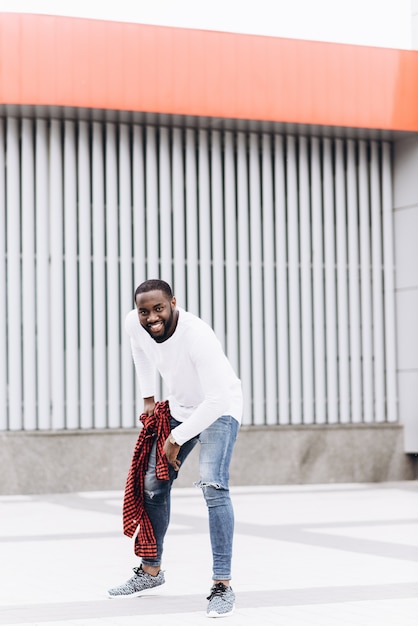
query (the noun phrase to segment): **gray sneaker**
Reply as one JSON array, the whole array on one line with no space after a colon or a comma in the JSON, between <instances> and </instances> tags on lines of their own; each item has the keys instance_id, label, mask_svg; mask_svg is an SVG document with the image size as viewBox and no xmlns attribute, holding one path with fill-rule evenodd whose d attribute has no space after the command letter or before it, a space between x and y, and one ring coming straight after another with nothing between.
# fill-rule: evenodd
<instances>
[{"instance_id":1,"label":"gray sneaker","mask_svg":"<svg viewBox=\"0 0 418 626\"><path fill-rule=\"evenodd\" d=\"M117 587L108 590L108 598L119 598L117 599L136 597L142 595L152 594L155 588L165 584L165 578L162 569L156 576L152 576L142 570L142 566L133 568L134 574L130 579L123 584Z\"/></svg>"},{"instance_id":2,"label":"gray sneaker","mask_svg":"<svg viewBox=\"0 0 418 626\"><path fill-rule=\"evenodd\" d=\"M206 615L211 618L216 618L225 617L231 615L235 607L235 595L231 587L227 587L223 583L219 582L214 585L211 589L211 593L208 597L209 602Z\"/></svg>"}]
</instances>

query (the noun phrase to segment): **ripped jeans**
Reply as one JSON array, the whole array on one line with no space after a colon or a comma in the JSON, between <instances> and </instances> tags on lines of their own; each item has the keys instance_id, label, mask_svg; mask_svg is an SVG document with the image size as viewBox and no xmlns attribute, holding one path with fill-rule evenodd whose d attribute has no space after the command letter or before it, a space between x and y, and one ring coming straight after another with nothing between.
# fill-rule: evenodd
<instances>
[{"instance_id":1,"label":"ripped jeans","mask_svg":"<svg viewBox=\"0 0 418 626\"><path fill-rule=\"evenodd\" d=\"M200 471L200 481L194 484L201 488L208 508L210 537L213 557L213 580L230 580L234 523L234 514L229 492L229 467L233 450L239 427L238 423L232 416L222 416L201 433L181 446L178 457L182 464L197 443L201 444L199 461ZM145 491L145 508L152 524L157 544L158 557L154 559L141 559L144 565L161 566L164 539L170 519L171 486L179 473L169 466L170 481L159 481L155 475L155 454L156 442L154 444L150 457L144 485ZM178 421L171 417L171 430L180 425Z\"/></svg>"}]
</instances>

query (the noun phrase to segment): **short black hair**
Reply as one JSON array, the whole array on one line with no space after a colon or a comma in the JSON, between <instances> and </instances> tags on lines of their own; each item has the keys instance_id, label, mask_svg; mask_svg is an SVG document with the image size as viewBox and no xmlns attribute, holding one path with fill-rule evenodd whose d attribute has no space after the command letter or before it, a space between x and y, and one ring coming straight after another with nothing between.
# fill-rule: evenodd
<instances>
[{"instance_id":1,"label":"short black hair","mask_svg":"<svg viewBox=\"0 0 418 626\"><path fill-rule=\"evenodd\" d=\"M169 299L172 299L173 297L172 289L168 283L162 280L158 279L148 279L140 284L136 289L134 298L136 301L136 296L141 293L157 290L164 292Z\"/></svg>"}]
</instances>

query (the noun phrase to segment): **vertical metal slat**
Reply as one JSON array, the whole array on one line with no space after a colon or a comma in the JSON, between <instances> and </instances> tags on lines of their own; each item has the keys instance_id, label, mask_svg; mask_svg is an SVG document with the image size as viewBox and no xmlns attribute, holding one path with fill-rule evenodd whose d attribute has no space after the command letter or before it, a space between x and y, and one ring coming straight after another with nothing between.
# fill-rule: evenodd
<instances>
[{"instance_id":1,"label":"vertical metal slat","mask_svg":"<svg viewBox=\"0 0 418 626\"><path fill-rule=\"evenodd\" d=\"M297 179L297 161L296 142L294 137L288 135L287 140L287 204L288 226L288 259L289 301L289 333L291 408L291 422L293 426L302 423L302 413L301 400L302 396L301 363L301 332L300 291L300 270L298 194Z\"/></svg>"},{"instance_id":2,"label":"vertical metal slat","mask_svg":"<svg viewBox=\"0 0 418 626\"><path fill-rule=\"evenodd\" d=\"M396 340L395 317L395 295L394 272L393 217L392 211L393 201L392 181L391 150L389 142L382 142L382 164L381 169L382 191L382 212L384 272L384 299L385 321L385 339L386 403L387 421L394 422L398 420L397 399L396 372Z\"/></svg>"},{"instance_id":3,"label":"vertical metal slat","mask_svg":"<svg viewBox=\"0 0 418 626\"><path fill-rule=\"evenodd\" d=\"M186 247L187 261L186 265L187 295L187 309L195 315L199 315L199 294L198 271L198 239L197 234L198 230L197 207L197 174L196 157L195 134L194 128L186 131L185 161L186 169L185 173L186 201Z\"/></svg>"},{"instance_id":4,"label":"vertical metal slat","mask_svg":"<svg viewBox=\"0 0 418 626\"><path fill-rule=\"evenodd\" d=\"M63 181L62 177L63 149L61 138L61 123L53 119L50 128L49 194L50 200L50 289L51 351L51 400L52 406L51 419L51 426L55 429L63 429L65 425L64 357L64 309L63 234Z\"/></svg>"},{"instance_id":5,"label":"vertical metal slat","mask_svg":"<svg viewBox=\"0 0 418 626\"><path fill-rule=\"evenodd\" d=\"M334 424L338 422L338 347L337 324L337 295L336 272L336 227L334 215L334 183L332 147L330 139L324 139L323 144L323 191L324 213L324 251L325 273L325 311L326 327L325 331L326 339L327 417L327 421Z\"/></svg>"},{"instance_id":6,"label":"vertical metal slat","mask_svg":"<svg viewBox=\"0 0 418 626\"><path fill-rule=\"evenodd\" d=\"M119 335L120 321L118 304L120 287L118 266L119 260L119 253L118 230L119 226L118 205L118 187L117 182L118 162L116 128L114 124L106 123L106 156L105 163L106 181L106 257L107 261L106 268L106 299L107 321L107 370L109 383L108 388L108 427L115 428L120 427L120 340Z\"/></svg>"},{"instance_id":7,"label":"vertical metal slat","mask_svg":"<svg viewBox=\"0 0 418 626\"><path fill-rule=\"evenodd\" d=\"M211 326L213 322L212 305L211 235L210 237L211 224L210 203L210 169L208 131L204 130L199 130L198 165L198 193L199 215L199 274L200 296L200 316Z\"/></svg>"},{"instance_id":8,"label":"vertical metal slat","mask_svg":"<svg viewBox=\"0 0 418 626\"><path fill-rule=\"evenodd\" d=\"M311 191L310 195L312 211L312 249L313 333L313 364L315 408L315 423L324 424L327 418L326 401L326 366L325 333L324 286L324 254L323 250L324 228L324 221L322 211L322 190L320 144L318 138L311 138L311 156L310 160L311 172Z\"/></svg>"},{"instance_id":9,"label":"vertical metal slat","mask_svg":"<svg viewBox=\"0 0 418 626\"><path fill-rule=\"evenodd\" d=\"M372 258L373 302L373 344L374 356L375 422L382 422L386 420L385 401L384 348L383 277L382 273L383 263L381 235L382 231L380 179L379 148L377 142L372 141L370 146L371 150L370 161L371 203Z\"/></svg>"},{"instance_id":10,"label":"vertical metal slat","mask_svg":"<svg viewBox=\"0 0 418 626\"><path fill-rule=\"evenodd\" d=\"M274 260L274 230L273 207L273 181L272 150L270 134L262 134L262 228L263 250L263 283L264 315L264 327L265 341L264 348L265 356L264 361L265 395L266 399L265 420L266 424L276 424L278 408L277 397L276 326L275 316L271 313L275 310L275 283Z\"/></svg>"},{"instance_id":11,"label":"vertical metal slat","mask_svg":"<svg viewBox=\"0 0 418 626\"><path fill-rule=\"evenodd\" d=\"M102 125L96 121L93 125L92 146L92 228L94 235L92 240L93 254L93 286L92 293L94 322L93 327L93 352L94 374L94 428L103 428L107 426L107 391L108 381L107 377L106 340L106 281L105 266L106 262L105 249L105 202L104 191L105 185L104 181L105 177L103 156L104 146Z\"/></svg>"},{"instance_id":12,"label":"vertical metal slat","mask_svg":"<svg viewBox=\"0 0 418 626\"><path fill-rule=\"evenodd\" d=\"M238 300L237 261L237 226L236 203L235 180L234 139L232 132L226 132L224 138L225 168L224 166L225 196L225 284L226 302L225 300L226 314L226 351L228 356L235 371L238 371L239 354L239 341L236 304Z\"/></svg>"},{"instance_id":13,"label":"vertical metal slat","mask_svg":"<svg viewBox=\"0 0 418 626\"><path fill-rule=\"evenodd\" d=\"M373 336L372 303L371 258L370 242L371 238L370 221L369 184L367 148L366 141L359 141L359 204L360 226L360 263L361 285L361 295L362 369L363 401L363 418L365 422L372 422L374 417L373 396L373 347L372 340Z\"/></svg>"},{"instance_id":14,"label":"vertical metal slat","mask_svg":"<svg viewBox=\"0 0 418 626\"><path fill-rule=\"evenodd\" d=\"M335 167L336 227L337 273L337 289L338 319L337 323L338 331L339 385L339 414L341 423L348 423L350 419L350 397L349 342L348 291L347 268L347 245L346 188L343 143L340 139L335 141Z\"/></svg>"},{"instance_id":15,"label":"vertical metal slat","mask_svg":"<svg viewBox=\"0 0 418 626\"><path fill-rule=\"evenodd\" d=\"M65 349L65 375L66 383L65 387L66 403L66 428L75 429L79 427L79 366L78 349L79 343L78 320L78 306L77 237L77 193L76 160L75 127L74 122L66 121L64 128L64 244L65 257L64 268L65 291L64 296L65 300L64 315Z\"/></svg>"},{"instance_id":16,"label":"vertical metal slat","mask_svg":"<svg viewBox=\"0 0 418 626\"><path fill-rule=\"evenodd\" d=\"M78 231L79 253L79 284L80 346L80 427L84 429L92 428L93 424L93 352L92 348L93 340L92 279L92 251L91 247L92 233L92 227L90 197L91 182L90 173L90 149L89 128L87 122L81 121L78 126L77 173L78 189Z\"/></svg>"},{"instance_id":17,"label":"vertical metal slat","mask_svg":"<svg viewBox=\"0 0 418 626\"><path fill-rule=\"evenodd\" d=\"M221 135L219 131L212 131L211 158L211 201L212 233L212 253L213 275L212 289L213 309L213 326L216 334L225 350L226 341L225 330L225 284L224 261L224 224L223 183L222 158Z\"/></svg>"},{"instance_id":18,"label":"vertical metal slat","mask_svg":"<svg viewBox=\"0 0 418 626\"><path fill-rule=\"evenodd\" d=\"M251 305L249 285L250 275L249 270L250 266L249 247L249 203L247 182L248 174L246 135L242 133L238 133L237 142L237 202L238 224L238 275L239 297L239 317L238 321L240 337L240 362L239 373L242 383L244 398L244 410L243 421L246 425L252 422L252 369L251 346L251 324L250 311Z\"/></svg>"},{"instance_id":19,"label":"vertical metal slat","mask_svg":"<svg viewBox=\"0 0 418 626\"><path fill-rule=\"evenodd\" d=\"M120 124L119 129L119 160L118 169L119 191L119 249L120 264L119 268L120 282L120 329L121 399L121 426L128 428L135 424L135 416L132 411L132 404L134 397L134 372L132 366L132 359L129 338L125 330L125 316L133 306L133 298L132 289L133 279L132 260L133 256L132 247L132 217L131 206L132 202L131 193L131 160L129 128L126 124Z\"/></svg>"},{"instance_id":20,"label":"vertical metal slat","mask_svg":"<svg viewBox=\"0 0 418 626\"><path fill-rule=\"evenodd\" d=\"M161 278L171 284L172 282L172 227L171 204L171 172L170 143L169 130L166 128L160 128L159 156L159 178L158 182L159 186L160 210L160 250L161 248L160 261L161 269L160 274Z\"/></svg>"},{"instance_id":21,"label":"vertical metal slat","mask_svg":"<svg viewBox=\"0 0 418 626\"><path fill-rule=\"evenodd\" d=\"M286 199L285 182L285 146L283 137L276 134L274 144L275 214L276 220L275 224L276 266L276 295L277 325L277 351L278 373L278 393L279 415L278 420L281 425L290 424L289 365L289 357L288 306L287 251Z\"/></svg>"},{"instance_id":22,"label":"vertical metal slat","mask_svg":"<svg viewBox=\"0 0 418 626\"><path fill-rule=\"evenodd\" d=\"M362 392L361 369L361 335L360 312L360 284L359 261L359 250L358 196L357 173L355 145L353 140L348 140L347 145L347 211L348 233L348 268L349 290L349 326L350 360L351 402L351 422L362 422Z\"/></svg>"},{"instance_id":23,"label":"vertical metal slat","mask_svg":"<svg viewBox=\"0 0 418 626\"><path fill-rule=\"evenodd\" d=\"M36 303L35 278L35 215L34 154L33 125L32 120L22 119L21 146L22 153L21 157L22 177L22 217L22 290L25 302ZM23 429L28 430L34 430L37 426L36 395L36 357L35 348L36 326L36 310L31 315L22 315L23 365Z\"/></svg>"},{"instance_id":24,"label":"vertical metal slat","mask_svg":"<svg viewBox=\"0 0 418 626\"><path fill-rule=\"evenodd\" d=\"M182 133L180 129L173 129L172 168L173 174L172 183L173 205L173 257L174 265L173 280L174 292L176 296L178 304L185 308L186 304L186 289L185 266L185 226L184 203L184 175L183 146Z\"/></svg>"},{"instance_id":25,"label":"vertical metal slat","mask_svg":"<svg viewBox=\"0 0 418 626\"><path fill-rule=\"evenodd\" d=\"M146 166L146 238L147 260L147 278L152 279L159 278L160 273L159 262L160 253L159 248L159 222L158 199L158 176L157 151L156 128L147 125L146 130L146 156L145 160Z\"/></svg>"},{"instance_id":26,"label":"vertical metal slat","mask_svg":"<svg viewBox=\"0 0 418 626\"><path fill-rule=\"evenodd\" d=\"M306 137L299 137L299 157L298 161L299 177L300 247L300 263L301 269L300 274L302 341L302 377L303 399L303 423L312 424L314 420L313 342L313 335L312 326L313 312L312 308L311 235L310 192L308 153L308 146Z\"/></svg>"},{"instance_id":27,"label":"vertical metal slat","mask_svg":"<svg viewBox=\"0 0 418 626\"><path fill-rule=\"evenodd\" d=\"M0 351L0 429L5 431L8 427L8 401L7 378L7 324L6 320L7 310L7 291L6 268L6 240L7 236L6 229L6 208L7 204L6 193L0 194L0 345L3 347ZM4 125L3 120L0 120L0 189L6 190L6 178L5 173L6 169L5 138Z\"/></svg>"},{"instance_id":28,"label":"vertical metal slat","mask_svg":"<svg viewBox=\"0 0 418 626\"><path fill-rule=\"evenodd\" d=\"M251 133L249 139L249 177L250 185L249 196L250 218L250 255L251 263L250 270L251 316L252 360L253 366L252 370L253 388L253 419L255 424L263 424L265 420L265 388L264 355L265 351L264 336L264 319L265 315L263 303L262 274L262 225L261 202L261 190L259 148L259 136L255 133Z\"/></svg>"}]
</instances>

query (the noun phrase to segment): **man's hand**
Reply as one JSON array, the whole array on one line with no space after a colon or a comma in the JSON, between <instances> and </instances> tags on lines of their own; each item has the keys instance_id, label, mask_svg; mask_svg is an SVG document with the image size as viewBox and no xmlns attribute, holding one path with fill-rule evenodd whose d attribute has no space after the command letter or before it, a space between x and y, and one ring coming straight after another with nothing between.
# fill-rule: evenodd
<instances>
[{"instance_id":1,"label":"man's hand","mask_svg":"<svg viewBox=\"0 0 418 626\"><path fill-rule=\"evenodd\" d=\"M154 414L155 406L155 401L154 397L147 397L149 398L144 398L144 413L148 415L148 416L152 416Z\"/></svg>"},{"instance_id":2,"label":"man's hand","mask_svg":"<svg viewBox=\"0 0 418 626\"><path fill-rule=\"evenodd\" d=\"M178 453L180 449L180 445L176 444L172 444L167 438L164 445L164 451L166 455L169 464L177 471L179 470L181 462L177 458Z\"/></svg>"}]
</instances>

